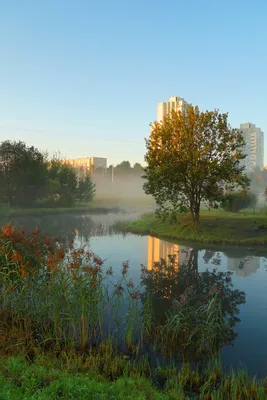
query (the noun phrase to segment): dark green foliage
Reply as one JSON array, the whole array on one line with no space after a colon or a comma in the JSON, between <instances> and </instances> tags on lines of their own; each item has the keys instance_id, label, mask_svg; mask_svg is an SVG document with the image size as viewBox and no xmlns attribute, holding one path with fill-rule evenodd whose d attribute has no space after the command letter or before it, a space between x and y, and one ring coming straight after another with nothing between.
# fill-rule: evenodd
<instances>
[{"instance_id":1,"label":"dark green foliage","mask_svg":"<svg viewBox=\"0 0 267 400\"><path fill-rule=\"evenodd\" d=\"M237 191L235 192L230 192L225 194L222 200L222 207L225 211L236 212L237 212L243 209L256 207L257 202L257 198L256 194L252 192L242 191Z\"/></svg>"},{"instance_id":2,"label":"dark green foliage","mask_svg":"<svg viewBox=\"0 0 267 400\"><path fill-rule=\"evenodd\" d=\"M1 203L9 205L18 205L23 206L33 204L36 200L44 195L45 191L47 175L47 164L44 155L32 146L26 146L26 144L20 141L16 142L5 141L0 144L0 176L1 198Z\"/></svg>"},{"instance_id":3,"label":"dark green foliage","mask_svg":"<svg viewBox=\"0 0 267 400\"><path fill-rule=\"evenodd\" d=\"M80 202L86 203L92 200L94 193L94 186L89 175L79 181L73 168L57 159L48 162L45 155L37 149L33 147L27 147L25 143L21 142L13 142L5 141L0 146L0 202L5 205L12 206L31 206L52 207L56 206L61 207L69 207Z\"/></svg>"},{"instance_id":4,"label":"dark green foliage","mask_svg":"<svg viewBox=\"0 0 267 400\"><path fill-rule=\"evenodd\" d=\"M95 193L95 186L91 179L90 175L88 174L78 182L77 193L77 199L82 203L86 203L92 201L93 198Z\"/></svg>"}]
</instances>

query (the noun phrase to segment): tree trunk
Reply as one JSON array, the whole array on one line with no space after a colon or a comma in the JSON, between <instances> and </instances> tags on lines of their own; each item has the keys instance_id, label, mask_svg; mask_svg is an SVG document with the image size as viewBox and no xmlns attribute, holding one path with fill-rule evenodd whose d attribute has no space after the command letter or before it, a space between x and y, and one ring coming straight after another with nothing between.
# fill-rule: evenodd
<instances>
[{"instance_id":1,"label":"tree trunk","mask_svg":"<svg viewBox=\"0 0 267 400\"><path fill-rule=\"evenodd\" d=\"M194 226L198 226L199 225L200 215L200 203L195 203L191 205L190 210L192 222Z\"/></svg>"}]
</instances>

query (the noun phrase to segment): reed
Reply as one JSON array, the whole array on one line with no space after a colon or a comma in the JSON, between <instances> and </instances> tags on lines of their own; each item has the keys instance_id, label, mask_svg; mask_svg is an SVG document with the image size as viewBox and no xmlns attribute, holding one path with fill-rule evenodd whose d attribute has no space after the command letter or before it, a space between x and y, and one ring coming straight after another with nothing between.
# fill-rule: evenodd
<instances>
[{"instance_id":1,"label":"reed","mask_svg":"<svg viewBox=\"0 0 267 400\"><path fill-rule=\"evenodd\" d=\"M2 387L17 398L31 398L33 391L38 389L44 399L60 391L68 396L72 389L68 385L70 392L64 392L64 386L73 373L78 374L76 395L84 383L82 374L89 374L93 382L96 377L104 382L103 396L110 396L109 386L112 381L119 392L112 392L115 399L125 393L125 386L136 387L136 398L140 393L141 398L153 398L245 399L264 399L267 394L267 383L256 379L249 379L247 373L231 371L229 375L223 371L219 362L206 367L206 361L198 364L195 370L185 359L207 360L206 356L217 358L221 345L232 338L238 305L245 301L243 294L231 288L231 277L229 273L208 272L200 274L189 265L176 269L175 260L170 260L169 264L156 264L151 272L142 267L142 283L137 287L129 277L129 265L127 261L122 264L120 277L115 277L112 268L104 269L104 262L86 246L76 247L73 241L64 246L56 239L41 236L37 227L31 235L26 235L23 229L15 229L11 224L2 228L0 235L0 353L6 357L0 363L0 380ZM181 350L182 356L178 364L167 360L158 365L150 360L153 349L168 358ZM164 317L158 314L154 301L162 297L168 311ZM45 377L32 378L32 368L46 369ZM15 383L14 376L24 369L31 372L19 379L19 386ZM148 380L156 385L158 390L152 387ZM50 382L43 384L45 378ZM25 388L20 392L17 387Z\"/></svg>"}]
</instances>

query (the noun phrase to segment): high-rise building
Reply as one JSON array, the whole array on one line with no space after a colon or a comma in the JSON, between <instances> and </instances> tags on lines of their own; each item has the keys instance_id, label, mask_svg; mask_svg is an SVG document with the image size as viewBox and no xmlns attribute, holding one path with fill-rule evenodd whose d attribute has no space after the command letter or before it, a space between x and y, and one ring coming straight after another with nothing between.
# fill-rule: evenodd
<instances>
[{"instance_id":1,"label":"high-rise building","mask_svg":"<svg viewBox=\"0 0 267 400\"><path fill-rule=\"evenodd\" d=\"M173 110L178 111L182 111L184 107L188 105L188 104L184 99L179 97L174 96L169 98L167 102L162 102L158 103L157 110L157 122L163 121L165 116L169 114Z\"/></svg>"},{"instance_id":2,"label":"high-rise building","mask_svg":"<svg viewBox=\"0 0 267 400\"><path fill-rule=\"evenodd\" d=\"M79 158L75 159L64 160L64 162L73 166L74 167L84 167L88 169L88 170L92 170L97 168L101 168L106 169L107 167L107 160L106 158L94 157L87 157L83 158Z\"/></svg>"},{"instance_id":3,"label":"high-rise building","mask_svg":"<svg viewBox=\"0 0 267 400\"><path fill-rule=\"evenodd\" d=\"M245 142L245 146L244 153L248 156L242 161L242 165L244 165L247 172L253 171L257 167L262 170L264 167L264 134L260 128L256 127L256 125L251 123L244 123L240 125L240 131L244 138Z\"/></svg>"},{"instance_id":4,"label":"high-rise building","mask_svg":"<svg viewBox=\"0 0 267 400\"><path fill-rule=\"evenodd\" d=\"M81 158L64 160L63 163L71 165L76 171L78 178L83 178L88 172L92 172L94 170L98 168L102 168L104 171L107 167L107 158L93 157L84 157L86 158Z\"/></svg>"}]
</instances>

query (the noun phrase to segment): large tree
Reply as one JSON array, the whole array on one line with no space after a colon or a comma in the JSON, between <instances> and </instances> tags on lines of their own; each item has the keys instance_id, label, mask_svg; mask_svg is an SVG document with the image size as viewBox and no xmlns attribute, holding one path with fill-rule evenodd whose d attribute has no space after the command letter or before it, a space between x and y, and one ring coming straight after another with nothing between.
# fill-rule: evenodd
<instances>
[{"instance_id":1,"label":"large tree","mask_svg":"<svg viewBox=\"0 0 267 400\"><path fill-rule=\"evenodd\" d=\"M144 189L147 194L151 194L155 199L158 206L158 214L189 210L193 221L196 225L199 220L201 202L206 202L211 207L217 207L224 190L231 190L235 187L247 188L249 181L239 161L247 157L243 153L244 140L240 132L231 128L228 123L228 114L220 114L218 110L202 112L198 108L191 105L180 111L174 111L161 122L156 122L151 125L151 136L146 142L147 151L145 158L147 165L145 169L145 180Z\"/></svg>"}]
</instances>

